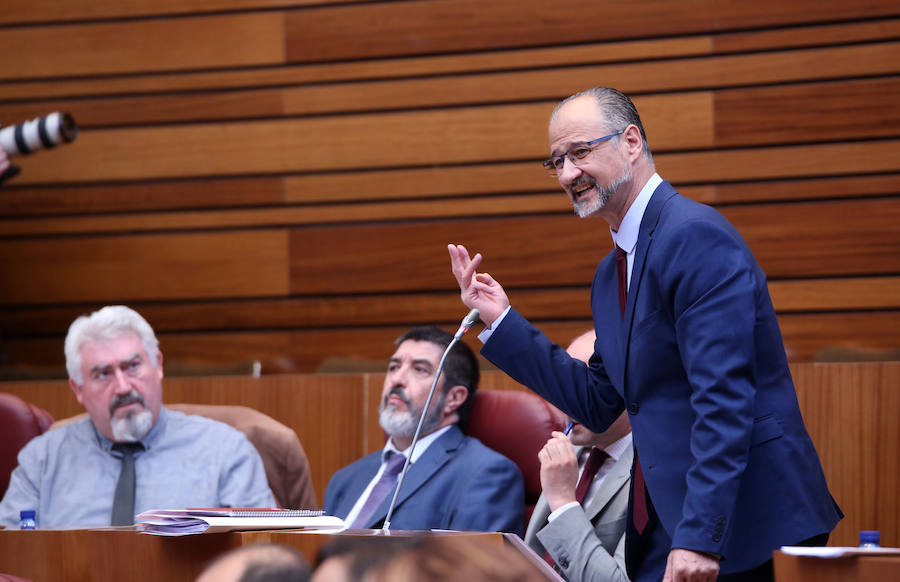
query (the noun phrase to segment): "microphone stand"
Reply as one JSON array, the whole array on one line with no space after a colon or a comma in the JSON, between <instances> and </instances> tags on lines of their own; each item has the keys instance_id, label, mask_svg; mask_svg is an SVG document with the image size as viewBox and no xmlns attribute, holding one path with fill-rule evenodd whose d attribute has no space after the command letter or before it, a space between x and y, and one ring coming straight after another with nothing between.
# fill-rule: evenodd
<instances>
[{"instance_id":1,"label":"microphone stand","mask_svg":"<svg viewBox=\"0 0 900 582\"><path fill-rule=\"evenodd\" d=\"M421 429L430 407L437 383L447 356L454 345L460 340L463 335L479 317L479 309L472 309L463 320L462 324L443 353L435 373L433 381L419 420L401 472L382 528L383 532L388 532L390 528L390 522L400 490L411 461L415 447L419 439Z\"/></svg>"}]
</instances>

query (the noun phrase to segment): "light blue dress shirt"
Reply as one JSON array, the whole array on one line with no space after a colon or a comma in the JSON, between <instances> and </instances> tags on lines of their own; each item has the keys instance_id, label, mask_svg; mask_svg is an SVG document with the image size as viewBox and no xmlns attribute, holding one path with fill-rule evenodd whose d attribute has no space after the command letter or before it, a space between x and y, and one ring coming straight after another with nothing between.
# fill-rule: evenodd
<instances>
[{"instance_id":1,"label":"light blue dress shirt","mask_svg":"<svg viewBox=\"0 0 900 582\"><path fill-rule=\"evenodd\" d=\"M155 425L142 441L145 450L135 454L136 489L135 494L135 514L149 509L199 507L274 507L275 501L269 488L262 462L256 450L243 434L227 425L204 417L168 410L163 407ZM48 432L30 441L18 454L19 465L12 473L9 487L0 505L0 524L9 526L18 524L20 510L36 509L38 527L88 527L109 525L115 488L121 467L121 454L112 450L112 442L98 432L88 417Z\"/></svg>"}]
</instances>

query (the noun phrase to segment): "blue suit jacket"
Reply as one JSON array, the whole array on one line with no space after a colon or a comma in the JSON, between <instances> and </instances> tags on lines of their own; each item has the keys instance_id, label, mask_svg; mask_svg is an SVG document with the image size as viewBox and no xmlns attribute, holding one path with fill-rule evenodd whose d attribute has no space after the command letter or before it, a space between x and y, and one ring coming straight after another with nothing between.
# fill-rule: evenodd
<instances>
[{"instance_id":1,"label":"blue suit jacket","mask_svg":"<svg viewBox=\"0 0 900 582\"><path fill-rule=\"evenodd\" d=\"M429 446L423 455L410 466L401 488L391 521L391 528L406 530L448 529L474 531L498 531L522 534L524 522L524 487L521 472L511 460L485 446L477 439L465 436L455 424ZM324 509L327 514L345 518L380 467L382 454L379 450L339 470L331 479L325 492ZM391 500L392 493L382 504L366 527L375 528L382 526Z\"/></svg>"},{"instance_id":2,"label":"blue suit jacket","mask_svg":"<svg viewBox=\"0 0 900 582\"><path fill-rule=\"evenodd\" d=\"M627 409L650 497L673 546L723 555L722 573L746 570L771 558L773 549L830 531L842 516L827 489L819 459L803 423L764 274L738 232L716 210L683 197L664 181L651 197L640 225L624 319L620 313L614 252L599 264L592 286L591 304L596 334L595 353L588 367L568 355L512 310L493 333L481 352L491 361L596 432L604 431L623 409Z\"/></svg>"}]
</instances>

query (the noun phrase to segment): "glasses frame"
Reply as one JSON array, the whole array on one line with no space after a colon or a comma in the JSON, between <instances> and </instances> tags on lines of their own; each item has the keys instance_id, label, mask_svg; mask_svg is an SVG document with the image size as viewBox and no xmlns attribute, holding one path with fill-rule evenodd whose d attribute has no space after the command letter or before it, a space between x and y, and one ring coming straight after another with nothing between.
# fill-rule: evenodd
<instances>
[{"instance_id":1,"label":"glasses frame","mask_svg":"<svg viewBox=\"0 0 900 582\"><path fill-rule=\"evenodd\" d=\"M595 147L613 138L623 134L628 128L626 128L604 136L589 141L576 144L568 150L558 155L550 157L542 161L542 167L550 173L554 177L558 177L564 166L567 157L573 165L578 166L578 162L584 159L593 151ZM575 148L585 148L589 150L580 156L573 156L572 153ZM556 166L556 160L563 160L562 165L558 169Z\"/></svg>"}]
</instances>

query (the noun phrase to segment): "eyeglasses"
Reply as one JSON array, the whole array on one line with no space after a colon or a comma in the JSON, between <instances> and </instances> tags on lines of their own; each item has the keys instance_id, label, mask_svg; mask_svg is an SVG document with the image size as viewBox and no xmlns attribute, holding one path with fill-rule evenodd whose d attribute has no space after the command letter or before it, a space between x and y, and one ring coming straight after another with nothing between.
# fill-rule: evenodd
<instances>
[{"instance_id":1,"label":"eyeglasses","mask_svg":"<svg viewBox=\"0 0 900 582\"><path fill-rule=\"evenodd\" d=\"M576 166L583 160L600 144L624 133L625 129L623 129L613 133L587 142L575 143L564 153L548 158L542 162L542 166L554 177L558 177L563 170L566 157Z\"/></svg>"}]
</instances>

